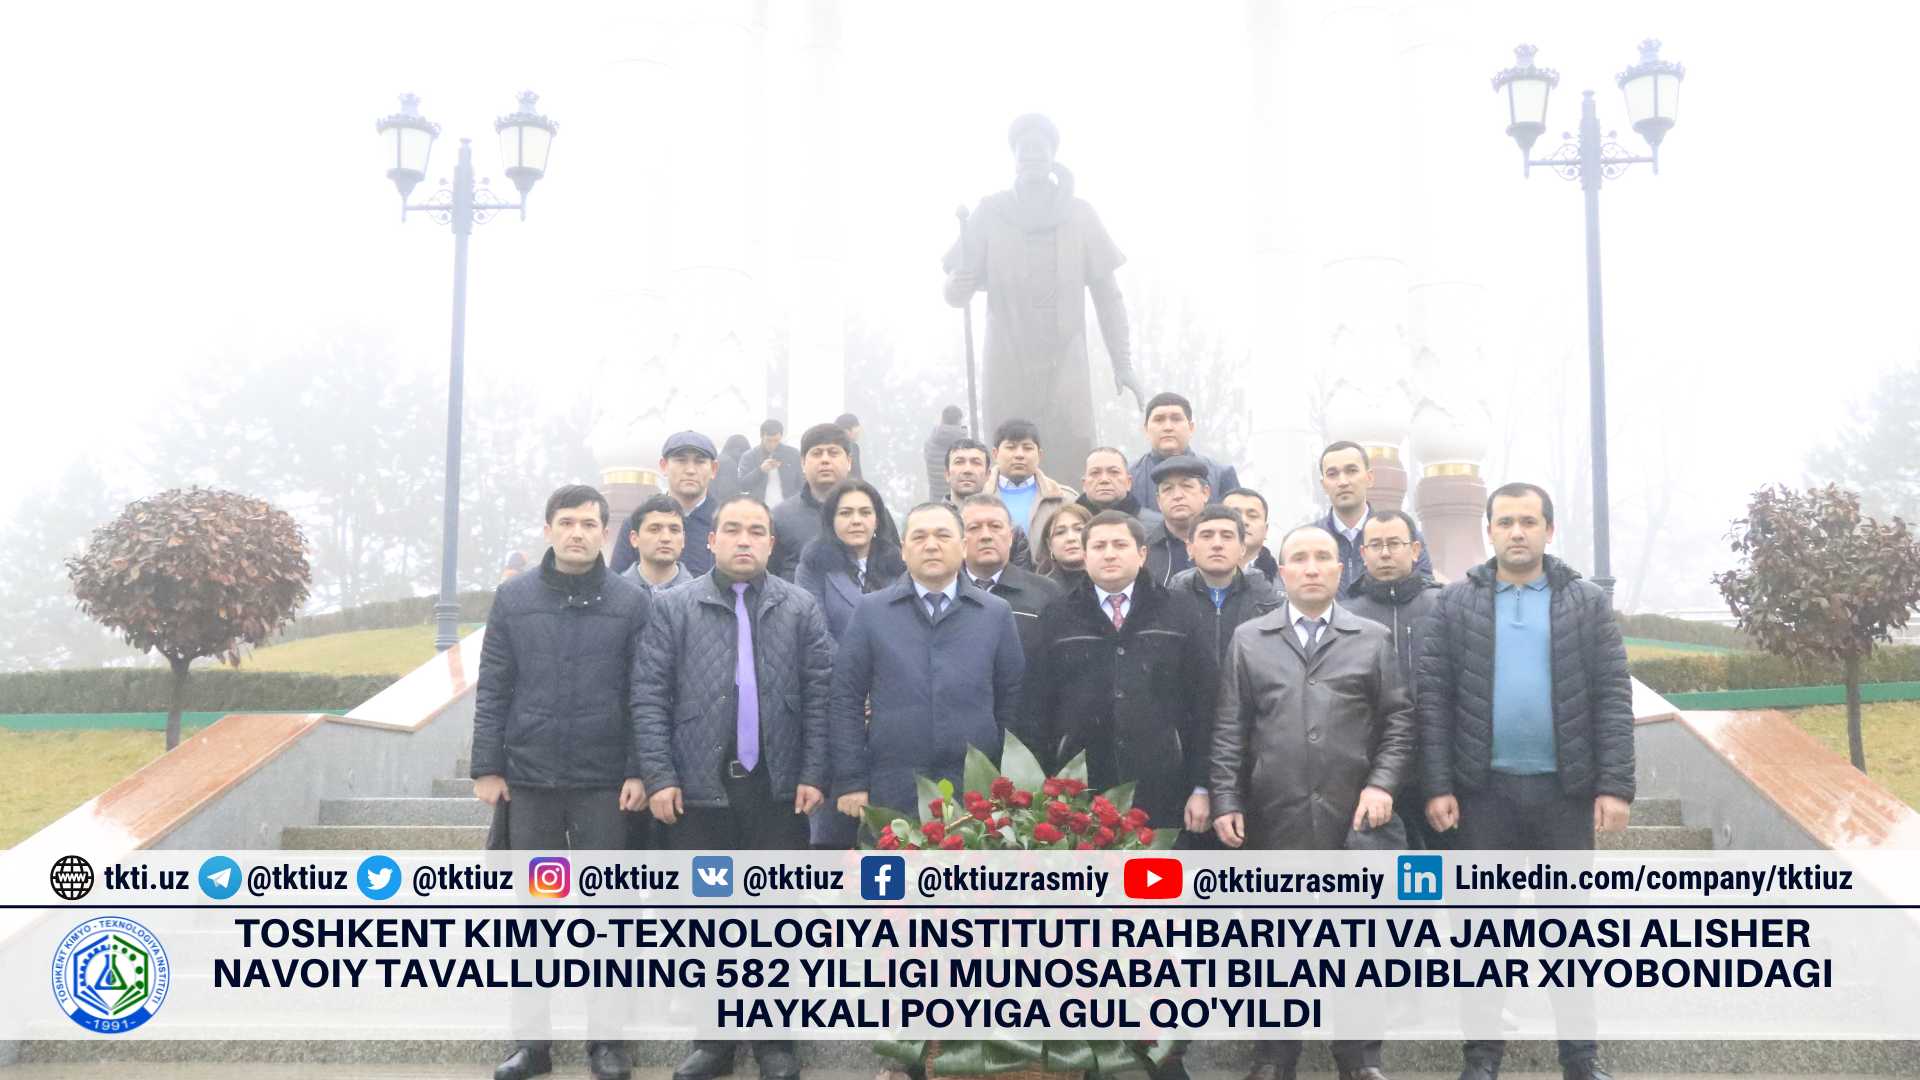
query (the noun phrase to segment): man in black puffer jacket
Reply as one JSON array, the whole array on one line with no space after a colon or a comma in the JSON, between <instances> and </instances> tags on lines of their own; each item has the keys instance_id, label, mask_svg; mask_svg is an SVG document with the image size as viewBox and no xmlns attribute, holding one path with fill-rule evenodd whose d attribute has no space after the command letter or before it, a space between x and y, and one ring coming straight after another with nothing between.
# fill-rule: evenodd
<instances>
[{"instance_id":1,"label":"man in black puffer jacket","mask_svg":"<svg viewBox=\"0 0 1920 1080\"><path fill-rule=\"evenodd\" d=\"M610 573L601 556L609 510L607 500L591 486L571 485L554 492L546 506L546 536L550 545L537 572L520 574L499 587L487 620L476 688L471 767L475 794L504 818L505 846L518 851L602 850L624 848L627 826L622 813L643 806L642 770L629 713L629 671L649 610L650 596L635 584ZM539 1037L546 1027L546 998L516 993L511 1000L517 1048L495 1071L496 1080L517 1080L551 1071L550 1044ZM612 1080L631 1075L623 1045L605 1039L616 1032L619 1017L597 1006L588 1028L601 1039L588 1044L592 1076Z\"/></svg>"},{"instance_id":2,"label":"man in black puffer jacket","mask_svg":"<svg viewBox=\"0 0 1920 1080\"><path fill-rule=\"evenodd\" d=\"M1419 643L1417 712L1427 821L1438 832L1459 828L1458 847L1471 850L1592 849L1595 832L1625 829L1635 791L1634 722L1626 652L1605 592L1544 551L1553 534L1553 504L1545 491L1531 484L1508 484L1488 498L1488 534L1496 557L1442 590ZM1597 1043L1562 1039L1559 1056L1565 1080L1610 1080L1596 1062ZM1462 1080L1494 1080L1505 1046L1499 1041L1469 1041ZM1574 999L1556 1004L1590 1014L1591 1004ZM1561 1012L1563 1030L1583 1019ZM1481 1026L1497 1027L1497 1015Z\"/></svg>"}]
</instances>

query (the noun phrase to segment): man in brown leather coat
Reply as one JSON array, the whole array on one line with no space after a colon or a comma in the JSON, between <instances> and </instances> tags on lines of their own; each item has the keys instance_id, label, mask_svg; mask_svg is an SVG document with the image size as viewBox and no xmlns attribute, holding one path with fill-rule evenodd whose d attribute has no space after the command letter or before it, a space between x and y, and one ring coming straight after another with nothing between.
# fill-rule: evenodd
<instances>
[{"instance_id":1,"label":"man in brown leather coat","mask_svg":"<svg viewBox=\"0 0 1920 1080\"><path fill-rule=\"evenodd\" d=\"M1392 818L1393 796L1411 766L1413 746L1411 701L1400 674L1392 635L1379 624L1358 618L1334 603L1342 575L1339 548L1331 533L1312 525L1294 529L1281 542L1279 567L1288 600L1282 607L1241 625L1233 635L1215 712L1209 784L1217 836L1229 848L1341 850L1350 832L1383 826ZM1337 1040L1331 1045L1341 1080L1386 1080L1379 1067L1380 1043ZM1276 1056L1257 1062L1252 1076L1262 1080L1293 1080L1300 1051L1299 1042L1264 1043Z\"/></svg>"}]
</instances>

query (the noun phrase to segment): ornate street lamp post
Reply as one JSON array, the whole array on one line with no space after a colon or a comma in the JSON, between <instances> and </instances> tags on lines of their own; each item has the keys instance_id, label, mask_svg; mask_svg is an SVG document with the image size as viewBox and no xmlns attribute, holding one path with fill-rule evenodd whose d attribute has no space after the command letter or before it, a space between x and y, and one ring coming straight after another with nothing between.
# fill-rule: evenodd
<instances>
[{"instance_id":1,"label":"ornate street lamp post","mask_svg":"<svg viewBox=\"0 0 1920 1080\"><path fill-rule=\"evenodd\" d=\"M1633 126L1651 148L1650 156L1631 156L1614 140L1614 132L1601 133L1592 91L1584 91L1579 135L1563 134L1564 143L1544 160L1530 157L1533 144L1546 129L1547 98L1560 79L1556 71L1534 65L1535 48L1525 44L1514 49L1518 63L1494 76L1493 87L1505 100L1509 133L1521 148L1524 176L1536 165L1553 169L1566 179L1580 181L1584 195L1589 333L1594 542L1594 580L1611 598L1615 582L1611 574L1605 385L1598 213L1601 182L1618 178L1631 164L1648 163L1657 175L1661 142L1675 122L1679 85L1685 74L1683 65L1658 58L1659 40L1649 39L1641 43L1641 61L1617 75Z\"/></svg>"},{"instance_id":2,"label":"ornate street lamp post","mask_svg":"<svg viewBox=\"0 0 1920 1080\"><path fill-rule=\"evenodd\" d=\"M437 222L451 225L455 240L454 277L441 586L436 615L436 648L443 651L457 643L457 571L459 490L468 242L474 225L487 223L500 210L518 210L524 221L528 192L544 174L557 124L534 111L539 97L530 91L518 95L519 110L495 120L507 177L513 181L521 197L517 204L497 199L483 180L475 182L470 140L462 138L453 179L420 204L407 202L415 186L426 176L431 148L441 129L420 114L416 95L401 96L401 111L377 122L376 130L393 145L389 173L402 198L402 221L410 211L425 211Z\"/></svg>"}]
</instances>

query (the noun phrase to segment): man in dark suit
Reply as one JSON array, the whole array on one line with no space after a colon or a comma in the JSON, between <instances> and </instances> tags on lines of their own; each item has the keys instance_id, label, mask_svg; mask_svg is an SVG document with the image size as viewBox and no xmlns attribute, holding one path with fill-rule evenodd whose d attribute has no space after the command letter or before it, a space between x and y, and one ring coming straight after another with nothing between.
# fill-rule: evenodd
<instances>
[{"instance_id":1,"label":"man in dark suit","mask_svg":"<svg viewBox=\"0 0 1920 1080\"><path fill-rule=\"evenodd\" d=\"M858 818L869 803L905 812L916 805L916 775L961 785L969 745L995 757L1017 712L1024 661L1013 614L1007 602L975 587L964 575L960 513L946 503L924 503L909 512L903 526L903 553L909 573L899 583L862 597L834 658L831 705L833 792L840 812Z\"/></svg>"},{"instance_id":2,"label":"man in dark suit","mask_svg":"<svg viewBox=\"0 0 1920 1080\"><path fill-rule=\"evenodd\" d=\"M824 617L810 593L767 573L775 539L769 510L753 496L738 494L720 504L708 542L717 563L712 573L657 596L634 660L632 682L633 740L663 846L678 850L805 850L808 846L807 814L820 805L829 774L827 712L834 648ZM702 1040L673 1073L677 1080L708 1080L734 1071L734 1043ZM761 1080L797 1080L800 1071L790 1040L755 1042Z\"/></svg>"},{"instance_id":3,"label":"man in dark suit","mask_svg":"<svg viewBox=\"0 0 1920 1080\"><path fill-rule=\"evenodd\" d=\"M999 497L989 494L971 495L960 505L964 529L965 574L973 585L1005 600L1012 607L1028 667L1032 668L1039 643L1040 612L1061 592L1058 584L1010 563L1015 532L1010 513Z\"/></svg>"},{"instance_id":4,"label":"man in dark suit","mask_svg":"<svg viewBox=\"0 0 1920 1080\"><path fill-rule=\"evenodd\" d=\"M1332 534L1316 524L1294 528L1280 543L1280 568L1287 602L1235 630L1219 686L1209 776L1216 835L1230 849L1341 850L1350 833L1386 826L1393 814L1393 794L1406 778L1413 761L1412 704L1400 676L1393 639L1384 626L1358 618L1334 603L1341 577L1341 552ZM1335 1040L1331 1046L1341 1080L1382 1080L1379 1041ZM1249 1080L1293 1080L1302 1044L1292 1040L1261 1042Z\"/></svg>"}]
</instances>

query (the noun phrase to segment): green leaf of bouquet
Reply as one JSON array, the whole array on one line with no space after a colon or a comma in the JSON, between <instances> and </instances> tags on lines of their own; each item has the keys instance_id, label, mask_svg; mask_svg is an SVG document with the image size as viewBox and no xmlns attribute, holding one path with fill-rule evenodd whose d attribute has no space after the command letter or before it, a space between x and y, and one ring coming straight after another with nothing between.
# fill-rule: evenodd
<instances>
[{"instance_id":1,"label":"green leaf of bouquet","mask_svg":"<svg viewBox=\"0 0 1920 1080\"><path fill-rule=\"evenodd\" d=\"M1173 848L1179 837L1180 830L1176 828L1153 829L1154 841L1149 847L1150 850L1165 850Z\"/></svg>"},{"instance_id":2,"label":"green leaf of bouquet","mask_svg":"<svg viewBox=\"0 0 1920 1080\"><path fill-rule=\"evenodd\" d=\"M943 798L939 788L930 780L921 776L916 776L917 800L917 809L923 822L933 820L943 815L932 815L930 809L931 801Z\"/></svg>"},{"instance_id":3,"label":"green leaf of bouquet","mask_svg":"<svg viewBox=\"0 0 1920 1080\"><path fill-rule=\"evenodd\" d=\"M1007 731L1004 737L1001 761L1001 774L1007 776L1017 788L1033 792L1037 800L1046 776L1034 754L1013 732Z\"/></svg>"},{"instance_id":4,"label":"green leaf of bouquet","mask_svg":"<svg viewBox=\"0 0 1920 1080\"><path fill-rule=\"evenodd\" d=\"M1124 815L1132 808L1136 786L1135 782L1129 781L1107 790L1102 796L1112 803L1120 814Z\"/></svg>"},{"instance_id":5,"label":"green leaf of bouquet","mask_svg":"<svg viewBox=\"0 0 1920 1080\"><path fill-rule=\"evenodd\" d=\"M926 1044L925 1040L876 1040L869 1045L875 1053L892 1060L915 1066L922 1064Z\"/></svg>"},{"instance_id":6,"label":"green leaf of bouquet","mask_svg":"<svg viewBox=\"0 0 1920 1080\"><path fill-rule=\"evenodd\" d=\"M1088 776L1086 758L1086 753L1084 750L1079 753L1063 767L1057 775L1060 778L1077 780L1083 783L1087 781Z\"/></svg>"},{"instance_id":7,"label":"green leaf of bouquet","mask_svg":"<svg viewBox=\"0 0 1920 1080\"><path fill-rule=\"evenodd\" d=\"M993 780L1001 775L999 768L986 754L976 747L968 745L963 773L963 790L968 791L976 791L989 796Z\"/></svg>"},{"instance_id":8,"label":"green leaf of bouquet","mask_svg":"<svg viewBox=\"0 0 1920 1080\"><path fill-rule=\"evenodd\" d=\"M1070 1072L1085 1072L1093 1068L1096 1059L1090 1044L1084 1040L1050 1040L1045 1045L1045 1062L1043 1067L1047 1071Z\"/></svg>"}]
</instances>

